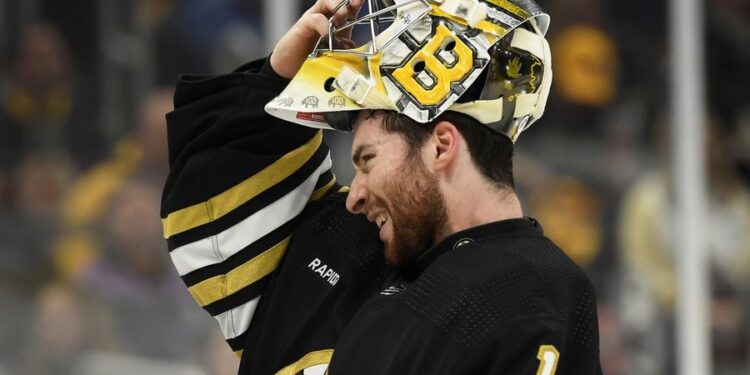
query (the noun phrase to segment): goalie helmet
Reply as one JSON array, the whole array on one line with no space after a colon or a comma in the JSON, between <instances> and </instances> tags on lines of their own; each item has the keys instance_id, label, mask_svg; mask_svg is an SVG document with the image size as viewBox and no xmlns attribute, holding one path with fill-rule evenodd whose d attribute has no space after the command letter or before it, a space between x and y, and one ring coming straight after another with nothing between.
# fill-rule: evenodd
<instances>
[{"instance_id":1,"label":"goalie helmet","mask_svg":"<svg viewBox=\"0 0 750 375\"><path fill-rule=\"evenodd\" d=\"M390 0L381 5L375 0L367 0L370 13L337 27L329 20L329 34L322 38L283 92L264 107L268 113L288 121L312 127L351 131L353 116L362 109L397 111L420 123L428 123L447 110L466 114L515 141L520 133L543 115L552 77L549 45L544 38L550 19L532 0ZM369 27L369 40L360 46L350 49L336 49L333 42L337 32L362 24ZM338 7L348 5L348 0L344 0Z\"/></svg>"}]
</instances>

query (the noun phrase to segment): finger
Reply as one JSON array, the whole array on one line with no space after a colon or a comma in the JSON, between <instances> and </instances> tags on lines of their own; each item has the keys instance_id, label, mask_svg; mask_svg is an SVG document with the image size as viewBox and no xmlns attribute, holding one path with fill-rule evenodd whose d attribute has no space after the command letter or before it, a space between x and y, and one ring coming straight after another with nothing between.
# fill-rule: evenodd
<instances>
[{"instance_id":1,"label":"finger","mask_svg":"<svg viewBox=\"0 0 750 375\"><path fill-rule=\"evenodd\" d=\"M299 26L299 30L296 30L298 36L307 39L317 38L321 36L327 35L329 31L328 26L328 19L323 14L317 13L305 14L295 26Z\"/></svg>"},{"instance_id":2,"label":"finger","mask_svg":"<svg viewBox=\"0 0 750 375\"><path fill-rule=\"evenodd\" d=\"M346 8L346 5L339 5L348 1L345 0L318 0L309 10L315 13L320 13L330 17L334 15L334 9L338 10L339 6L341 9Z\"/></svg>"},{"instance_id":3,"label":"finger","mask_svg":"<svg viewBox=\"0 0 750 375\"><path fill-rule=\"evenodd\" d=\"M363 2L363 0L351 0L348 6L342 8L338 10L334 16L334 24L340 27L347 23L348 23L357 19ZM347 39L351 39L352 34L354 27L353 26L341 31L337 36Z\"/></svg>"},{"instance_id":4,"label":"finger","mask_svg":"<svg viewBox=\"0 0 750 375\"><path fill-rule=\"evenodd\" d=\"M361 9L362 4L362 0L351 0L349 5L346 7L341 9L337 12L337 16L341 16L347 20L351 21L357 19Z\"/></svg>"},{"instance_id":5,"label":"finger","mask_svg":"<svg viewBox=\"0 0 750 375\"><path fill-rule=\"evenodd\" d=\"M349 19L356 19L360 11L361 7L363 3L363 0L350 0L350 4L347 8L348 12L347 17Z\"/></svg>"},{"instance_id":6,"label":"finger","mask_svg":"<svg viewBox=\"0 0 750 375\"><path fill-rule=\"evenodd\" d=\"M334 45L336 49L352 49L356 47L355 42L350 39L342 38L338 37L334 39Z\"/></svg>"},{"instance_id":7,"label":"finger","mask_svg":"<svg viewBox=\"0 0 750 375\"><path fill-rule=\"evenodd\" d=\"M329 23L328 19L332 14L334 9L341 0L318 0L312 7L308 9L292 27L276 44L270 59L271 66L281 77L290 78L295 75L320 37L328 35L329 31ZM341 8L342 14L346 15L359 9L363 0L351 0L351 3L346 3ZM344 48L353 48L353 42L344 42L340 44Z\"/></svg>"},{"instance_id":8,"label":"finger","mask_svg":"<svg viewBox=\"0 0 750 375\"><path fill-rule=\"evenodd\" d=\"M348 13L348 8L349 0L318 0L315 4L304 13L303 17L317 14L322 15L328 19L330 18L331 22L335 25L341 25L343 20ZM319 34L322 35L328 35L328 30ZM321 32L319 24L317 30ZM363 0L356 0L361 2Z\"/></svg>"}]
</instances>

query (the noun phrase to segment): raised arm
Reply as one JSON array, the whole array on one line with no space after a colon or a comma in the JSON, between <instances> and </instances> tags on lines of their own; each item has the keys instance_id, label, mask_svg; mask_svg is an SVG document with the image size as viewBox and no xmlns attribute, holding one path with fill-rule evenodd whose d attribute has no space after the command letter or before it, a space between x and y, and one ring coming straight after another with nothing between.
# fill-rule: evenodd
<instances>
[{"instance_id":1,"label":"raised arm","mask_svg":"<svg viewBox=\"0 0 750 375\"><path fill-rule=\"evenodd\" d=\"M173 263L197 303L217 319L225 337L234 351L242 350L243 339L269 275L276 269L285 251L294 227L294 219L303 211L309 200L321 197L335 185L335 178L330 171L331 161L320 131L285 123L266 115L262 106L284 87L285 80L262 72L262 61L244 67L235 73L217 77L183 76L178 84L175 96L175 111L167 115L171 171L165 186L162 204L163 229Z\"/></svg>"},{"instance_id":2,"label":"raised arm","mask_svg":"<svg viewBox=\"0 0 750 375\"><path fill-rule=\"evenodd\" d=\"M322 0L312 7L279 42L271 58L250 63L229 74L217 76L190 75L180 77L175 94L175 110L167 115L170 173L164 189L161 214L171 259L196 302L215 318L232 350L243 357L243 367L253 366L251 373L263 373L289 365L317 348L332 348L339 333L377 283L371 275L382 267L376 232L364 218L348 214L344 207L342 190L331 171L330 155L320 131L288 123L266 114L263 106L279 94L302 63L322 31L327 31L327 18L336 1ZM335 17L343 18L358 9L353 5ZM328 228L346 228L344 238L331 232ZM252 354L242 352L248 345L254 348Z\"/></svg>"}]
</instances>

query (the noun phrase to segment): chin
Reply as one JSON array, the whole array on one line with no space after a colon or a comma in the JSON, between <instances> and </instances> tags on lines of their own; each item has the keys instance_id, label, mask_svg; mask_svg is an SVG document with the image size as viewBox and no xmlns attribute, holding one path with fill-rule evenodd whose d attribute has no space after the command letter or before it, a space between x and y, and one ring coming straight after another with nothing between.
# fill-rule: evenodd
<instances>
[{"instance_id":1,"label":"chin","mask_svg":"<svg viewBox=\"0 0 750 375\"><path fill-rule=\"evenodd\" d=\"M386 262L389 266L396 268L406 268L412 266L416 260L424 251L416 251L403 246L398 246L392 243L385 243L384 250L384 254Z\"/></svg>"},{"instance_id":2,"label":"chin","mask_svg":"<svg viewBox=\"0 0 750 375\"><path fill-rule=\"evenodd\" d=\"M386 262L389 266L398 268L403 266L405 262L402 252L391 243L385 243L384 250L384 255Z\"/></svg>"},{"instance_id":3,"label":"chin","mask_svg":"<svg viewBox=\"0 0 750 375\"><path fill-rule=\"evenodd\" d=\"M398 253L393 247L392 245L386 243L384 247L384 255L386 262L389 266L395 267L399 267L401 262L401 258Z\"/></svg>"}]
</instances>

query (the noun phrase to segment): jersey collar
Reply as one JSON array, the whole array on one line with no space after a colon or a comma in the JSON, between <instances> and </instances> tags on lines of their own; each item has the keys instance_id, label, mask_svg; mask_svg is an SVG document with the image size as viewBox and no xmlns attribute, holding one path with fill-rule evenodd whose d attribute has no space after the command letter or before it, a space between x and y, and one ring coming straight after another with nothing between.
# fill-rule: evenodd
<instances>
[{"instance_id":1,"label":"jersey collar","mask_svg":"<svg viewBox=\"0 0 750 375\"><path fill-rule=\"evenodd\" d=\"M523 233L541 235L543 232L540 224L534 218L524 217L499 221L481 225L457 232L448 236L433 246L418 258L417 257L416 264L417 268L420 273L426 269L431 263L443 254L474 242L505 235Z\"/></svg>"}]
</instances>

